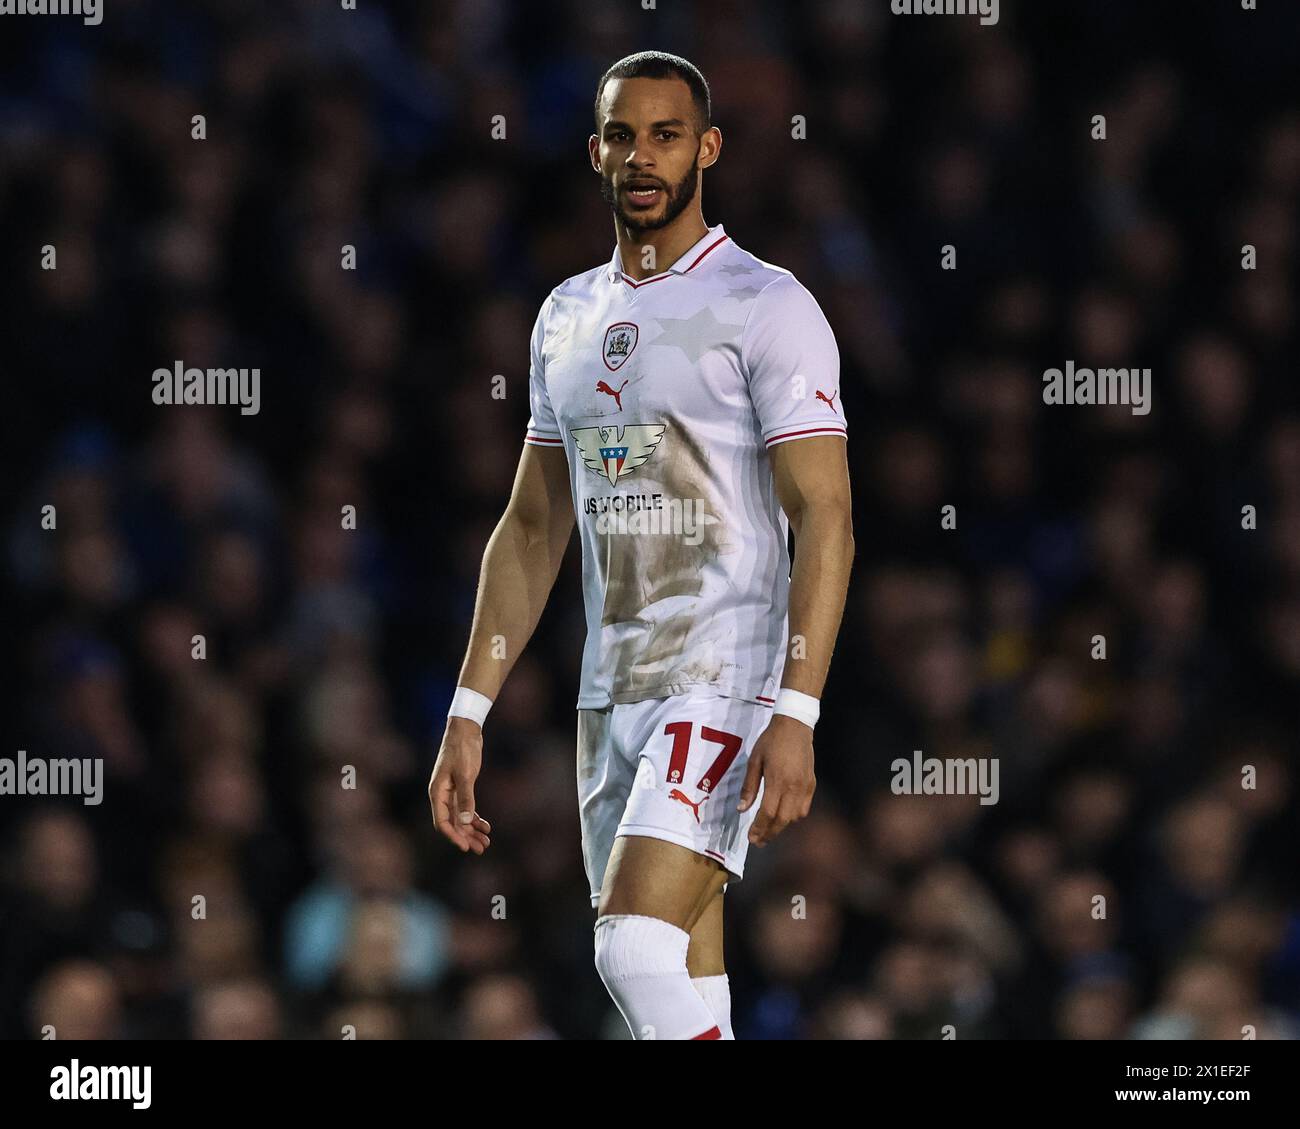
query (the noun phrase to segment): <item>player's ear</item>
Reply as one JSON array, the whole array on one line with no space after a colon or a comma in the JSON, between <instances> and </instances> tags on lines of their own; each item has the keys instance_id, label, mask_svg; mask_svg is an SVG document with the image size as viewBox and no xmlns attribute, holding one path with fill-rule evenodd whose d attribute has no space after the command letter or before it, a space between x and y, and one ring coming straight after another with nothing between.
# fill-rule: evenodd
<instances>
[{"instance_id":1,"label":"player's ear","mask_svg":"<svg viewBox=\"0 0 1300 1129\"><path fill-rule=\"evenodd\" d=\"M600 172L599 151L599 139L597 135L593 133L589 138L589 158L594 171Z\"/></svg>"},{"instance_id":2,"label":"player's ear","mask_svg":"<svg viewBox=\"0 0 1300 1129\"><path fill-rule=\"evenodd\" d=\"M698 163L701 168L707 168L716 163L719 158L722 142L722 135L720 129L714 125L700 134L699 145Z\"/></svg>"}]
</instances>

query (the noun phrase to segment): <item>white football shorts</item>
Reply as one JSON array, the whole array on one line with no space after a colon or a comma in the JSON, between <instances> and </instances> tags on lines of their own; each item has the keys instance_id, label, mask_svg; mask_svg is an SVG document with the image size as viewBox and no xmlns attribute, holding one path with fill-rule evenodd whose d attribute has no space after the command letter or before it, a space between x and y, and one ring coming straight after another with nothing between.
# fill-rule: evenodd
<instances>
[{"instance_id":1,"label":"white football shorts","mask_svg":"<svg viewBox=\"0 0 1300 1129\"><path fill-rule=\"evenodd\" d=\"M688 694L578 711L577 780L584 863L590 884L592 907L598 904L604 875L616 836L641 835L676 843L719 862L737 881L743 876L749 830L761 805L762 785L754 802L744 814L736 810L752 746L773 717L770 706L709 694Z\"/></svg>"}]
</instances>

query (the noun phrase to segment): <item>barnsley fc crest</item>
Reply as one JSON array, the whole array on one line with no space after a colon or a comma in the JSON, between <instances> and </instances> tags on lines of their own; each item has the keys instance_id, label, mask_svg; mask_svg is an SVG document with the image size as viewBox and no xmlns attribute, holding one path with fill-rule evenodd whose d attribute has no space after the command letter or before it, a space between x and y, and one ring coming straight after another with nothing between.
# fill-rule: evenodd
<instances>
[{"instance_id":1,"label":"barnsley fc crest","mask_svg":"<svg viewBox=\"0 0 1300 1129\"><path fill-rule=\"evenodd\" d=\"M622 427L613 426L572 429L571 433L586 466L600 477L605 477L613 485L647 460L657 447L666 429L666 425L629 424Z\"/></svg>"},{"instance_id":2,"label":"barnsley fc crest","mask_svg":"<svg viewBox=\"0 0 1300 1129\"><path fill-rule=\"evenodd\" d=\"M634 323L617 323L610 326L606 331L603 347L603 359L606 366L610 371L617 371L629 357L636 346L639 334L639 328Z\"/></svg>"}]
</instances>

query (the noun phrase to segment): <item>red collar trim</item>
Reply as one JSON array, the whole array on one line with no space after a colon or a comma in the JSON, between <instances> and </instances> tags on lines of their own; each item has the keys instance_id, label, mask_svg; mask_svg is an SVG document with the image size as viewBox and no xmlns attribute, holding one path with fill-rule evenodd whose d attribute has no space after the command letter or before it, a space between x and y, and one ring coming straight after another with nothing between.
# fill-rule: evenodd
<instances>
[{"instance_id":1,"label":"red collar trim","mask_svg":"<svg viewBox=\"0 0 1300 1129\"><path fill-rule=\"evenodd\" d=\"M620 275L623 281L634 288L638 288L645 285L672 277L678 272L670 270L639 282L632 279L620 270ZM689 266L679 273L683 274L688 273L692 270L712 251L728 239L728 235L724 234L703 250Z\"/></svg>"}]
</instances>

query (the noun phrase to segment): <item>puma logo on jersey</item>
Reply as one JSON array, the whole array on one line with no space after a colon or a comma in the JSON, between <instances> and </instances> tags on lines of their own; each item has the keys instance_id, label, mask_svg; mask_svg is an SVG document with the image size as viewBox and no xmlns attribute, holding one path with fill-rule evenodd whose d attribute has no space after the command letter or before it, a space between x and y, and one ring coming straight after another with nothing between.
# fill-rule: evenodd
<instances>
[{"instance_id":1,"label":"puma logo on jersey","mask_svg":"<svg viewBox=\"0 0 1300 1129\"><path fill-rule=\"evenodd\" d=\"M829 399L820 389L817 389L815 398L821 400L831 407L834 412L835 406L833 402L834 398L838 395L838 389L832 392Z\"/></svg>"},{"instance_id":2,"label":"puma logo on jersey","mask_svg":"<svg viewBox=\"0 0 1300 1129\"><path fill-rule=\"evenodd\" d=\"M606 329L602 354L605 365L611 371L617 371L627 360L635 349L639 336L639 328L633 323L617 323Z\"/></svg>"},{"instance_id":3,"label":"puma logo on jersey","mask_svg":"<svg viewBox=\"0 0 1300 1129\"><path fill-rule=\"evenodd\" d=\"M599 380L596 385L595 390L612 396L615 400L618 411L622 411L621 396L621 392L628 382L624 380L617 390L613 389L608 383L603 380Z\"/></svg>"},{"instance_id":4,"label":"puma logo on jersey","mask_svg":"<svg viewBox=\"0 0 1300 1129\"><path fill-rule=\"evenodd\" d=\"M666 425L629 424L621 426L612 426L571 429L578 451L587 467L597 475L607 479L612 486L645 462L656 449L666 429Z\"/></svg>"},{"instance_id":5,"label":"puma logo on jersey","mask_svg":"<svg viewBox=\"0 0 1300 1129\"><path fill-rule=\"evenodd\" d=\"M699 806L709 797L706 796L699 801L691 801L680 789L672 789L669 794L669 798L677 800L691 807L696 817L697 823L701 822L699 810Z\"/></svg>"}]
</instances>

